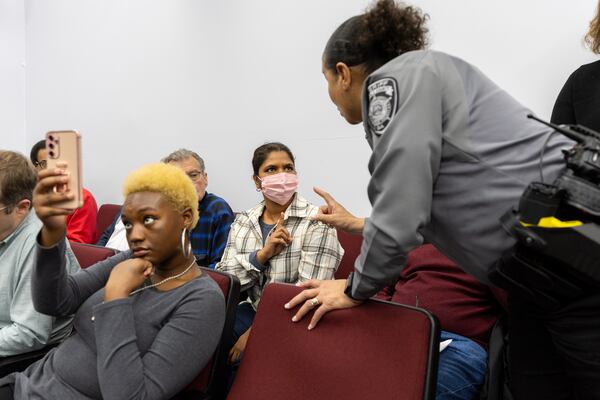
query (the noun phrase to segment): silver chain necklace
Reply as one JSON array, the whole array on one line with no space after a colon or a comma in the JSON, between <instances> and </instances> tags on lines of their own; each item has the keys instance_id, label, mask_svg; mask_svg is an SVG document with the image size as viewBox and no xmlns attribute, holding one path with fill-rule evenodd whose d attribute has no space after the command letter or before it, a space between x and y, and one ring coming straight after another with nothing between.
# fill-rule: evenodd
<instances>
[{"instance_id":1,"label":"silver chain necklace","mask_svg":"<svg viewBox=\"0 0 600 400\"><path fill-rule=\"evenodd\" d=\"M163 284L167 282L178 278L186 274L192 267L195 263L196 262L195 257L192 262L185 270L180 273L170 277L166 278L161 281L157 282L157 283L146 286L144 286L133 291L128 295L131 296L144 290L151 288L156 287Z\"/></svg>"}]
</instances>

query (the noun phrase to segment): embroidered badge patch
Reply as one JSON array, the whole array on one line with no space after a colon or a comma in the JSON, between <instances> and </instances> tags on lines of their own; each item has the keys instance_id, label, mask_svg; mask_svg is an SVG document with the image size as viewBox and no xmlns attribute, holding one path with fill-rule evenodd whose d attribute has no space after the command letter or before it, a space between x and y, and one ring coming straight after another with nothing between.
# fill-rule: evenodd
<instances>
[{"instance_id":1,"label":"embroidered badge patch","mask_svg":"<svg viewBox=\"0 0 600 400\"><path fill-rule=\"evenodd\" d=\"M396 81L392 78L383 78L373 83L368 86L369 108L368 112L370 125L373 133L380 135L384 132L397 110L397 88Z\"/></svg>"}]
</instances>

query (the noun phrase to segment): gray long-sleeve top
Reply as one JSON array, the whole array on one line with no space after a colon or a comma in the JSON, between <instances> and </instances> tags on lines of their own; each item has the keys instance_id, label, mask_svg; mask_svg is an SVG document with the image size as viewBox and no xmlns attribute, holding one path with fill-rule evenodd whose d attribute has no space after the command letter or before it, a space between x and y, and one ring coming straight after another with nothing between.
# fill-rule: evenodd
<instances>
[{"instance_id":1,"label":"gray long-sleeve top","mask_svg":"<svg viewBox=\"0 0 600 400\"><path fill-rule=\"evenodd\" d=\"M32 276L33 298L36 309L46 314L55 315L75 314L73 335L42 359L21 373L12 374L0 381L0 385L14 381L14 399L168 399L184 388L201 370L213 354L221 334L225 315L224 299L221 290L210 277L203 275L175 289L162 292L153 287L125 299L118 299L104 303L104 286L114 266L132 256L130 251L121 253L70 276L65 273L65 248L62 242L51 248L38 248L38 260Z\"/></svg>"},{"instance_id":2,"label":"gray long-sleeve top","mask_svg":"<svg viewBox=\"0 0 600 400\"><path fill-rule=\"evenodd\" d=\"M35 210L31 209L27 215L10 235L0 241L0 269L2 273L0 277L0 358L29 352L42 348L48 344L59 343L71 333L72 315L59 318L54 318L36 311L32 303L31 286L31 275L35 265L36 245L36 237L42 224L36 215ZM65 270L69 273L74 273L79 270L79 264L69 247L66 251Z\"/></svg>"},{"instance_id":3,"label":"gray long-sleeve top","mask_svg":"<svg viewBox=\"0 0 600 400\"><path fill-rule=\"evenodd\" d=\"M424 237L476 278L486 284L488 270L514 242L501 228L499 218L510 208L516 205L528 183L540 179L540 154L545 146L542 166L544 181L551 182L566 167L560 149L572 147L572 142L558 133L553 135L547 127L525 117L530 111L501 89L475 67L462 60L440 52L425 50L406 53L390 61L370 75L364 83L362 104L366 138L373 150L369 163L370 179L367 192L373 209L371 215L365 222L361 252L348 283L351 297L364 300L376 293L382 285L393 283L406 262L406 253L421 244Z\"/></svg>"}]
</instances>

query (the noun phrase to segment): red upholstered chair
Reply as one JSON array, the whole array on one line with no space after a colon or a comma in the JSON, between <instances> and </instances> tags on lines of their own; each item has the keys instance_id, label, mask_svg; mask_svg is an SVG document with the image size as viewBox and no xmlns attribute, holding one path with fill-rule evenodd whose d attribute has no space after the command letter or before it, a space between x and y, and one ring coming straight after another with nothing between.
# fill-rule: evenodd
<instances>
[{"instance_id":1,"label":"red upholstered chair","mask_svg":"<svg viewBox=\"0 0 600 400\"><path fill-rule=\"evenodd\" d=\"M297 323L291 323L292 311L284 309L283 305L302 289L293 285L273 283L268 285L263 293L239 370L229 395L228 400L253 400L276 399L296 400L367 399L435 399L440 332L436 318L426 310L377 300L369 300L359 307L327 313L314 331L307 331L309 318Z\"/></svg>"},{"instance_id":2,"label":"red upholstered chair","mask_svg":"<svg viewBox=\"0 0 600 400\"><path fill-rule=\"evenodd\" d=\"M104 247L87 244L84 244L70 241L69 243L73 252L79 263L81 268L84 269L96 263L114 255L118 252L113 249Z\"/></svg>"},{"instance_id":3,"label":"red upholstered chair","mask_svg":"<svg viewBox=\"0 0 600 400\"><path fill-rule=\"evenodd\" d=\"M338 239L345 252L343 257L336 271L335 276L336 279L346 279L350 273L354 270L354 263L360 252L362 241L362 235L358 235L350 234L340 230L337 230Z\"/></svg>"},{"instance_id":4,"label":"red upholstered chair","mask_svg":"<svg viewBox=\"0 0 600 400\"><path fill-rule=\"evenodd\" d=\"M116 215L121 211L121 205L107 203L100 206L97 213L96 222L96 238L100 238L105 229L109 226L116 217Z\"/></svg>"},{"instance_id":5,"label":"red upholstered chair","mask_svg":"<svg viewBox=\"0 0 600 400\"><path fill-rule=\"evenodd\" d=\"M209 268L201 267L202 272L208 274L219 286L223 292L225 298L226 310L226 317L220 341L213 357L206 366L191 384L182 392L177 395L174 399L180 400L187 399L224 399L226 394L227 386L228 370L227 359L232 336L240 290L240 286L239 279L233 275L218 271Z\"/></svg>"}]
</instances>

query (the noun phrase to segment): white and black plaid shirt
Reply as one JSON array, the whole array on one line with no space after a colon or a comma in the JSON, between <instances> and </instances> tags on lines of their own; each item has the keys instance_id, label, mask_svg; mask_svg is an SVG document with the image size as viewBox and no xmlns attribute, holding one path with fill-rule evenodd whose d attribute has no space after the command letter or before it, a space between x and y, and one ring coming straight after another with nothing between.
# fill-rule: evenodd
<instances>
[{"instance_id":1,"label":"white and black plaid shirt","mask_svg":"<svg viewBox=\"0 0 600 400\"><path fill-rule=\"evenodd\" d=\"M248 288L248 298L256 309L265 284L272 282L297 283L313 279L332 279L344 253L344 251L337 238L336 230L328 225L310 219L319 209L297 194L284 215L284 226L293 238L292 243L279 254L268 260L269 266L262 272L250 263L250 254L263 248L263 238L259 222L264 210L264 202L249 210L238 214L231 227L226 247L221 260L215 268L238 277L243 288Z\"/></svg>"}]
</instances>

